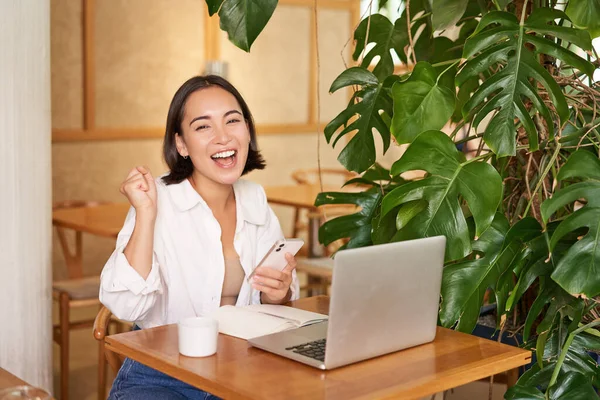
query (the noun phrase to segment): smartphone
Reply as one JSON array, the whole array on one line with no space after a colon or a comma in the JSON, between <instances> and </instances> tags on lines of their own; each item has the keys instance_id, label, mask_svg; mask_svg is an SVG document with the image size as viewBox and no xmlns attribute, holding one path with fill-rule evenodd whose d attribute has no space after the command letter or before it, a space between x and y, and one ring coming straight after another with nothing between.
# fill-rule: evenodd
<instances>
[{"instance_id":1,"label":"smartphone","mask_svg":"<svg viewBox=\"0 0 600 400\"><path fill-rule=\"evenodd\" d=\"M291 253L293 256L297 254L304 244L304 240L297 238L293 238L289 239L284 239L276 241L267 253L248 277L248 281L254 276L256 269L261 266L265 266L271 268L281 271L285 268L288 263L285 257L285 253Z\"/></svg>"}]
</instances>

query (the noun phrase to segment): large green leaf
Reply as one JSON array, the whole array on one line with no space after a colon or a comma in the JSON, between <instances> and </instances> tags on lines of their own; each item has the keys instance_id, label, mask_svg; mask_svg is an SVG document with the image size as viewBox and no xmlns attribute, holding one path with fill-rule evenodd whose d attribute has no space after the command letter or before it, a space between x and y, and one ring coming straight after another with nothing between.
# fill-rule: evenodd
<instances>
[{"instance_id":1,"label":"large green leaf","mask_svg":"<svg viewBox=\"0 0 600 400\"><path fill-rule=\"evenodd\" d=\"M543 313L544 317L537 327L536 333L540 334L550 331L554 318L559 311L570 305L574 299L555 283L551 280L545 280L540 285L538 295L528 311L523 331L523 337L525 341L529 340L532 328L534 324Z\"/></svg>"},{"instance_id":2,"label":"large green leaf","mask_svg":"<svg viewBox=\"0 0 600 400\"><path fill-rule=\"evenodd\" d=\"M439 30L446 29L455 25L464 14L470 0L432 0L432 18L433 30Z\"/></svg>"},{"instance_id":3,"label":"large green leaf","mask_svg":"<svg viewBox=\"0 0 600 400\"><path fill-rule=\"evenodd\" d=\"M390 88L394 81L393 77L381 83L370 71L360 67L352 67L341 73L331 85L330 92L334 92L342 88L353 85L358 85L362 88L355 93L349 106L334 118L323 130L328 143L332 140L338 130L344 126L333 141L333 146L345 135L351 132L357 132L340 153L337 159L350 171L363 172L375 163L376 156L375 145L372 130L376 129L382 137L384 154L390 144L390 137L389 128L381 113L385 113L390 118L393 113L393 106L390 94Z\"/></svg>"},{"instance_id":4,"label":"large green leaf","mask_svg":"<svg viewBox=\"0 0 600 400\"><path fill-rule=\"evenodd\" d=\"M340 217L328 221L322 225L319 231L319 239L321 243L328 244L338 239L349 238L349 242L345 247L360 247L378 243L388 243L390 240L382 240L383 236L381 229L378 236L375 232L380 222L381 208L381 200L384 195L405 182L401 177L391 177L390 171L378 164L375 164L360 177L348 181L345 185L358 184L372 187L364 192L324 193L318 195L315 205L350 204L358 206L361 210L354 214Z\"/></svg>"},{"instance_id":5,"label":"large green leaf","mask_svg":"<svg viewBox=\"0 0 600 400\"><path fill-rule=\"evenodd\" d=\"M545 320L551 319L555 322L550 326L542 327L543 321L538 328L538 332L545 330L545 333L540 334L535 345L538 360L536 364L523 374L518 381L516 386L507 391L505 398L510 400L527 398L525 392L535 393L530 388L537 388L541 393L547 391L553 373L556 368L568 335L579 326L584 312L584 301L571 297L553 282L548 280L549 286L543 291L558 289L556 298L551 298ZM550 389L548 399L571 399L598 398L594 396L585 398L584 394L590 394L589 388L599 384L600 370L596 360L588 353L600 351L600 337L582 331L574 337L561 362L561 366L556 383ZM581 375L578 381L581 388L576 390L572 384L575 375ZM552 307L554 302L562 303L559 314L556 307ZM532 342L524 344L526 348L531 348ZM565 315L570 318L560 318Z\"/></svg>"},{"instance_id":6,"label":"large green leaf","mask_svg":"<svg viewBox=\"0 0 600 400\"><path fill-rule=\"evenodd\" d=\"M573 28L558 26L553 20L569 18L562 11L546 8L536 8L522 26L514 15L506 12L494 11L483 16L473 36L466 41L463 57L468 59L456 78L457 85L461 86L466 82L491 68L500 69L483 83L463 108L465 118L475 113L474 126L478 126L486 117L496 111L485 129L484 138L487 145L500 157L514 155L516 150L516 133L515 118L520 121L528 135L529 147L531 151L539 149L538 133L531 114L537 111L544 121L551 137L554 135L554 122L549 108L538 92L536 82L544 87L559 117L561 123L569 119L569 109L564 95L555 80L539 62L530 47L534 47L536 53L546 54L578 69L590 76L595 72L593 65L573 52L547 38L548 35L587 50L591 50L591 38L587 32ZM531 109L526 105L525 98L531 103Z\"/></svg>"},{"instance_id":7,"label":"large green leaf","mask_svg":"<svg viewBox=\"0 0 600 400\"><path fill-rule=\"evenodd\" d=\"M454 111L455 101L454 91L449 88L438 83L438 75L433 67L428 62L418 62L407 80L396 82L392 88L392 95L394 103L394 112L391 130L398 143L411 143L416 136L425 131L440 129L445 125Z\"/></svg>"},{"instance_id":8,"label":"large green leaf","mask_svg":"<svg viewBox=\"0 0 600 400\"><path fill-rule=\"evenodd\" d=\"M326 222L319 228L319 241L325 245L329 244L336 240L346 238L350 238L349 242L341 248L353 248L367 246L372 244L371 238L372 222L375 215L379 211L382 195L380 190L374 188L367 191L355 193L341 192L327 192L319 193L315 202L315 206L319 206L327 204L352 204L360 207L360 211L353 214L337 217Z\"/></svg>"},{"instance_id":9,"label":"large green leaf","mask_svg":"<svg viewBox=\"0 0 600 400\"><path fill-rule=\"evenodd\" d=\"M575 26L587 30L593 38L600 36L600 0L570 0L565 11Z\"/></svg>"},{"instance_id":10,"label":"large green leaf","mask_svg":"<svg viewBox=\"0 0 600 400\"><path fill-rule=\"evenodd\" d=\"M393 52L402 63L407 63L407 51L409 44L406 10L404 10L399 18L392 24L388 18L380 14L374 14L363 19L354 33L355 49L352 56L356 62L362 53L363 56L360 66L366 69L374 66L373 72L381 81L394 72ZM430 10L429 0L411 0L410 6L411 14L411 31L413 39L414 50L418 60L427 60L432 54L432 31L429 17L423 17L423 13L428 14ZM364 54L365 46L370 47Z\"/></svg>"},{"instance_id":11,"label":"large green leaf","mask_svg":"<svg viewBox=\"0 0 600 400\"><path fill-rule=\"evenodd\" d=\"M535 387L516 385L517 386L510 387L505 394L504 398L507 400L545 400L545 396L540 390Z\"/></svg>"},{"instance_id":12,"label":"large green leaf","mask_svg":"<svg viewBox=\"0 0 600 400\"><path fill-rule=\"evenodd\" d=\"M561 374L576 373L582 375L591 384L598 385L600 382L600 368L594 358L590 356L589 351L596 351L600 350L600 344L598 338L586 333L581 333L575 337L568 350L561 368ZM565 340L566 332L565 326L562 330L563 335L559 335L559 330L555 329L549 338L544 351L544 362L549 363L556 362L561 352Z\"/></svg>"},{"instance_id":13,"label":"large green leaf","mask_svg":"<svg viewBox=\"0 0 600 400\"><path fill-rule=\"evenodd\" d=\"M565 374L560 375L555 385L550 390L548 400L591 400L599 398L594 388L589 380L584 375L574 372L570 372ZM521 380L517 385L508 389L504 398L507 400L530 400L537 399L542 400L546 399L545 395L534 385L521 384ZM543 372L550 376L555 363L547 365Z\"/></svg>"},{"instance_id":14,"label":"large green leaf","mask_svg":"<svg viewBox=\"0 0 600 400\"><path fill-rule=\"evenodd\" d=\"M581 228L588 228L588 232L579 240L559 259L552 276L555 281L571 294L584 294L589 297L600 295L600 161L593 153L583 150L578 150L571 155L558 174L558 181L570 178L581 178L583 182L575 183L560 190L542 204L541 208L543 220L547 221L557 210L578 200L583 198L587 200L587 204L564 219L556 229L551 238L550 244L551 250L555 247L561 238L571 232Z\"/></svg>"},{"instance_id":15,"label":"large green leaf","mask_svg":"<svg viewBox=\"0 0 600 400\"><path fill-rule=\"evenodd\" d=\"M228 33L229 40L236 46L244 51L249 52L252 45L258 36L262 31L271 17L278 3L278 0L206 0L209 10L211 16L218 10L218 14L220 19L220 29Z\"/></svg>"},{"instance_id":16,"label":"large green leaf","mask_svg":"<svg viewBox=\"0 0 600 400\"><path fill-rule=\"evenodd\" d=\"M457 329L466 332L471 332L476 324L485 291L489 288L498 291L497 285L501 276L514 268L514 263L523 249L523 243L540 234L541 227L534 218L523 219L509 229L509 224L505 216L497 213L491 226L487 229L479 239L473 241L472 248L479 257L470 257L464 261L446 266L444 270L442 289L442 301L440 313L440 318L442 325L449 327L458 322ZM503 308L499 307L500 315Z\"/></svg>"},{"instance_id":17,"label":"large green leaf","mask_svg":"<svg viewBox=\"0 0 600 400\"><path fill-rule=\"evenodd\" d=\"M575 372L570 372L560 377L556 384L550 388L550 394L549 398L552 400L591 400L599 398L597 393L591 382L583 375Z\"/></svg>"},{"instance_id":18,"label":"large green leaf","mask_svg":"<svg viewBox=\"0 0 600 400\"><path fill-rule=\"evenodd\" d=\"M365 48L365 41L367 33L367 27L369 27L368 36L368 44L374 44L364 55L360 65L361 67L366 68L372 64L374 58L378 57L373 73L380 79L384 79L393 73L394 69L394 62L392 56L392 51L396 54L399 59L406 63L406 56L404 52L404 48L408 43L407 27L405 18L398 18L393 25L388 18L380 14L374 14L362 20L354 33L355 47L353 58L356 61Z\"/></svg>"},{"instance_id":19,"label":"large green leaf","mask_svg":"<svg viewBox=\"0 0 600 400\"><path fill-rule=\"evenodd\" d=\"M392 167L392 174L396 175L413 170L424 170L431 174L424 179L407 183L395 189L385 196L382 205L382 216L401 205L416 200L426 200L427 207L411 219L398 233L397 240L443 235L447 237L447 244L446 260L461 259L471 252L471 240L461 205L460 197L465 200L474 218L476 227L476 235L480 236L491 224L501 198L502 184L500 176L492 166L484 162L467 161L462 153L457 150L455 145L447 135L438 131L427 131L417 137L402 156Z\"/></svg>"}]
</instances>

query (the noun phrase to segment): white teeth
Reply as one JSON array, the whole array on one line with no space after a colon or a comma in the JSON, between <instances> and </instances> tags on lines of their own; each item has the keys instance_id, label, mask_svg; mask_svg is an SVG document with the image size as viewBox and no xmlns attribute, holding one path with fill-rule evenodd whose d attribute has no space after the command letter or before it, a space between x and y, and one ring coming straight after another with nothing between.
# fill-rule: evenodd
<instances>
[{"instance_id":1,"label":"white teeth","mask_svg":"<svg viewBox=\"0 0 600 400\"><path fill-rule=\"evenodd\" d=\"M211 156L211 158L215 159L216 158L225 158L233 156L235 153L235 151L231 150L227 151L225 151L217 153Z\"/></svg>"}]
</instances>

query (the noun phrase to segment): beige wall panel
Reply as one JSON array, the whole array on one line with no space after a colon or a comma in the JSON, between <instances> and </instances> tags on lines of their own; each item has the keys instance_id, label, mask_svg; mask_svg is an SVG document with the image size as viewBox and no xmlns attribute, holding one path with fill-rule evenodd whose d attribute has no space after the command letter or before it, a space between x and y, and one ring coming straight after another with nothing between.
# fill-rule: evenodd
<instances>
[{"instance_id":1,"label":"beige wall panel","mask_svg":"<svg viewBox=\"0 0 600 400\"><path fill-rule=\"evenodd\" d=\"M259 137L258 141L259 147L267 163L267 167L261 171L255 171L249 174L249 178L265 186L270 185L279 185L294 184L290 174L297 169L317 168L317 134L304 134L267 135ZM342 168L336 158L341 148L332 149L326 142L323 136L321 137L320 144L321 167L326 168Z\"/></svg>"},{"instance_id":2,"label":"beige wall panel","mask_svg":"<svg viewBox=\"0 0 600 400\"><path fill-rule=\"evenodd\" d=\"M83 98L82 23L82 1L64 0L51 0L51 7L51 90L52 112L52 128L81 128L83 124Z\"/></svg>"},{"instance_id":3,"label":"beige wall panel","mask_svg":"<svg viewBox=\"0 0 600 400\"><path fill-rule=\"evenodd\" d=\"M146 140L57 143L53 144L53 167L52 171L54 187L53 200L58 201L77 199L111 201L120 201L125 200L118 190L121 182L126 176L130 169L138 165L147 165L156 176L167 170L162 161L162 140L158 139Z\"/></svg>"},{"instance_id":4,"label":"beige wall panel","mask_svg":"<svg viewBox=\"0 0 600 400\"><path fill-rule=\"evenodd\" d=\"M204 44L203 23L205 12L203 2L196 0L105 0L97 1L95 41L96 57L96 124L100 127L155 127L164 126L169 103L177 88L188 78L199 74L203 68L203 48Z\"/></svg>"},{"instance_id":5,"label":"beige wall panel","mask_svg":"<svg viewBox=\"0 0 600 400\"><path fill-rule=\"evenodd\" d=\"M320 63L320 113L321 121L327 123L337 116L347 105L349 94L349 89L341 89L331 95L328 90L336 77L346 69L344 62L350 67L352 44L351 40L346 47L346 44L352 35L350 28L350 22L351 15L349 11L343 10L335 10L321 9L318 14L319 53Z\"/></svg>"},{"instance_id":6,"label":"beige wall panel","mask_svg":"<svg viewBox=\"0 0 600 400\"><path fill-rule=\"evenodd\" d=\"M309 52L310 12L308 8L289 6L280 4L264 30L253 45L249 55L231 44L223 32L221 39L221 56L229 65L229 79L240 91L249 105L256 121L260 123L304 123L308 121Z\"/></svg>"}]
</instances>

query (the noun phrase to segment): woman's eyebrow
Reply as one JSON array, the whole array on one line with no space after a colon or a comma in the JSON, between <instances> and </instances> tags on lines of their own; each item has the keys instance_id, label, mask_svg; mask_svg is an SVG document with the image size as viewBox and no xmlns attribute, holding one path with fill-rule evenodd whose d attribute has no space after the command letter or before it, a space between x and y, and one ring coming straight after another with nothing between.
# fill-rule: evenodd
<instances>
[{"instance_id":1,"label":"woman's eyebrow","mask_svg":"<svg viewBox=\"0 0 600 400\"><path fill-rule=\"evenodd\" d=\"M237 114L241 115L243 114L239 111L234 109L229 111L224 114L224 117L226 117L232 114Z\"/></svg>"},{"instance_id":2,"label":"woman's eyebrow","mask_svg":"<svg viewBox=\"0 0 600 400\"><path fill-rule=\"evenodd\" d=\"M190 121L189 125L191 126L194 122L199 120L206 119L208 120L212 117L205 115L201 116L196 117ZM237 114L241 115L243 114L239 111L234 109L234 110L227 111L224 115L224 117L226 117L232 114Z\"/></svg>"},{"instance_id":3,"label":"woman's eyebrow","mask_svg":"<svg viewBox=\"0 0 600 400\"><path fill-rule=\"evenodd\" d=\"M190 121L189 125L191 126L194 122L202 119L210 119L210 117L205 115L204 116L200 116L196 117Z\"/></svg>"}]
</instances>

